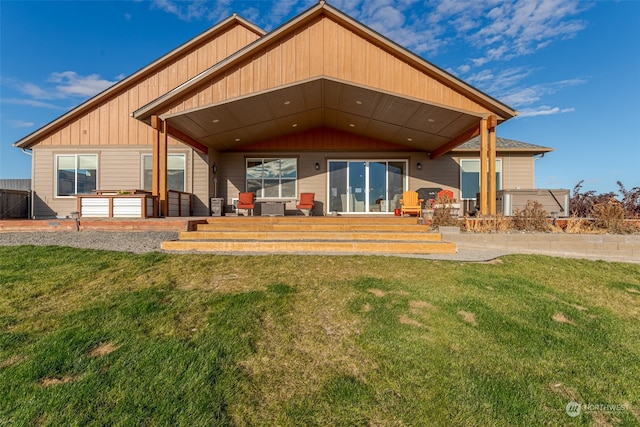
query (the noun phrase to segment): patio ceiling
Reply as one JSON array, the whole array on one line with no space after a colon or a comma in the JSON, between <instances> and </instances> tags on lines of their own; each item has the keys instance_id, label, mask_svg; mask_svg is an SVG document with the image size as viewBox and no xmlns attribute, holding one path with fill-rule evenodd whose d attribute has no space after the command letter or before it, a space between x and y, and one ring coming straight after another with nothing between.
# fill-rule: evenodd
<instances>
[{"instance_id":1,"label":"patio ceiling","mask_svg":"<svg viewBox=\"0 0 640 427\"><path fill-rule=\"evenodd\" d=\"M173 127L206 146L220 152L240 149L242 145L263 141L321 127L326 127L413 148L420 151L430 152L472 128L478 126L480 115L453 109L326 78L320 78L292 85L186 111L161 116Z\"/></svg>"}]
</instances>

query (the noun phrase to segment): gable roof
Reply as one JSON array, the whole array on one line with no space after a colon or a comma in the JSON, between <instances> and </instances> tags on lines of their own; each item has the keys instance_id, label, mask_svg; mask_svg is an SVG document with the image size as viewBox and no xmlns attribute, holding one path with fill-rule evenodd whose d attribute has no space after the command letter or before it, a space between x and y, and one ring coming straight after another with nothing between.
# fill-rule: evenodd
<instances>
[{"instance_id":1,"label":"gable roof","mask_svg":"<svg viewBox=\"0 0 640 427\"><path fill-rule=\"evenodd\" d=\"M45 135L76 118L84 114L110 97L135 84L148 75L162 68L180 56L205 40L212 38L233 26L238 25L245 27L260 37L267 33L258 27L235 14L233 15L215 25L159 58L101 92L85 101L79 105L46 125L17 141L13 145L20 148L29 148Z\"/></svg>"},{"instance_id":2,"label":"gable roof","mask_svg":"<svg viewBox=\"0 0 640 427\"><path fill-rule=\"evenodd\" d=\"M529 152L539 154L553 151L553 148L546 147L515 140L500 137L496 137L496 147L497 151L524 152ZM457 152L467 151L470 152L476 152L480 150L480 137L478 136L462 144L453 150Z\"/></svg>"},{"instance_id":3,"label":"gable roof","mask_svg":"<svg viewBox=\"0 0 640 427\"><path fill-rule=\"evenodd\" d=\"M335 20L344 26L369 39L375 41L401 57L408 63L434 78L468 97L497 115L500 122L516 116L517 112L503 103L477 89L387 38L328 4L323 0L264 36L176 88L137 110L131 116L147 122L152 114L163 114L162 109L173 101L196 87L202 82L214 75L218 75L250 56L267 45L290 34L311 21L324 14Z\"/></svg>"}]
</instances>

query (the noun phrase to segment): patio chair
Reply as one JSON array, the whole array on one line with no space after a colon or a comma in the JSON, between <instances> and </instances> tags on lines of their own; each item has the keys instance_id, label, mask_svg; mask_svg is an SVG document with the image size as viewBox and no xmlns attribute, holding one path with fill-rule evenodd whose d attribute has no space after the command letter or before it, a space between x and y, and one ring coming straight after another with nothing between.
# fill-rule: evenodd
<instances>
[{"instance_id":1,"label":"patio chair","mask_svg":"<svg viewBox=\"0 0 640 427\"><path fill-rule=\"evenodd\" d=\"M296 208L302 211L305 216L309 216L313 214L313 209L315 206L314 198L316 193L300 193L299 204L296 205Z\"/></svg>"},{"instance_id":2,"label":"patio chair","mask_svg":"<svg viewBox=\"0 0 640 427\"><path fill-rule=\"evenodd\" d=\"M247 216L250 214L252 217L255 206L254 199L254 192L240 192L237 205L237 209L238 211L242 209L247 211Z\"/></svg>"},{"instance_id":3,"label":"patio chair","mask_svg":"<svg viewBox=\"0 0 640 427\"><path fill-rule=\"evenodd\" d=\"M409 190L403 193L402 199L400 199L401 213L404 217L404 214L417 214L420 218L422 215L422 204L424 201L424 199L420 199L416 191Z\"/></svg>"},{"instance_id":4,"label":"patio chair","mask_svg":"<svg viewBox=\"0 0 640 427\"><path fill-rule=\"evenodd\" d=\"M454 197L454 195L453 191L449 190L442 190L437 193L436 200L439 200L446 197L447 201L448 202L453 201Z\"/></svg>"}]
</instances>

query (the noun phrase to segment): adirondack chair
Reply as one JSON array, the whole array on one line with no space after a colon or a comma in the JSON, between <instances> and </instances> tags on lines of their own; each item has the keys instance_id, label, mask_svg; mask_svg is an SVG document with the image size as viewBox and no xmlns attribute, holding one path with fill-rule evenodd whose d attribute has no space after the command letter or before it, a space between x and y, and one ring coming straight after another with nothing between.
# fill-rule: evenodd
<instances>
[{"instance_id":1,"label":"adirondack chair","mask_svg":"<svg viewBox=\"0 0 640 427\"><path fill-rule=\"evenodd\" d=\"M403 193L402 199L400 199L401 211L402 215L407 214L417 214L420 218L422 215L422 204L424 201L424 199L420 199L416 191L409 190Z\"/></svg>"},{"instance_id":2,"label":"adirondack chair","mask_svg":"<svg viewBox=\"0 0 640 427\"><path fill-rule=\"evenodd\" d=\"M254 199L254 192L240 192L237 205L237 210L246 210L248 216L249 212L252 217L255 206Z\"/></svg>"},{"instance_id":3,"label":"adirondack chair","mask_svg":"<svg viewBox=\"0 0 640 427\"><path fill-rule=\"evenodd\" d=\"M306 217L312 215L315 204L314 199L316 193L300 193L299 204L296 205L296 208L302 211Z\"/></svg>"}]
</instances>

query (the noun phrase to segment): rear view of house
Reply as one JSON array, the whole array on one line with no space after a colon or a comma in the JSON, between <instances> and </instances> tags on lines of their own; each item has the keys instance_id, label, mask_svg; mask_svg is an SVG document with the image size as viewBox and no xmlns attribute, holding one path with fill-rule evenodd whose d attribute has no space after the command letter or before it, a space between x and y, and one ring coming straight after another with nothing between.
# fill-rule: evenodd
<instances>
[{"instance_id":1,"label":"rear view of house","mask_svg":"<svg viewBox=\"0 0 640 427\"><path fill-rule=\"evenodd\" d=\"M332 213L378 215L392 213L404 191L411 189L450 189L459 200L468 200L467 207L478 205L482 213L495 213L495 191L507 188L532 188L534 183L534 157L552 149L495 137L497 125L517 115L513 109L449 74L322 1L268 34L235 14L16 143L19 148L32 150L33 217L64 216L78 209L78 196L124 192L142 195L147 216L210 215L211 199L222 200L224 211L231 212L240 192L254 192L256 202L281 201L288 211L295 211L300 193L314 193L313 215ZM173 197L189 196L186 208L175 210L170 206Z\"/></svg>"}]
</instances>

